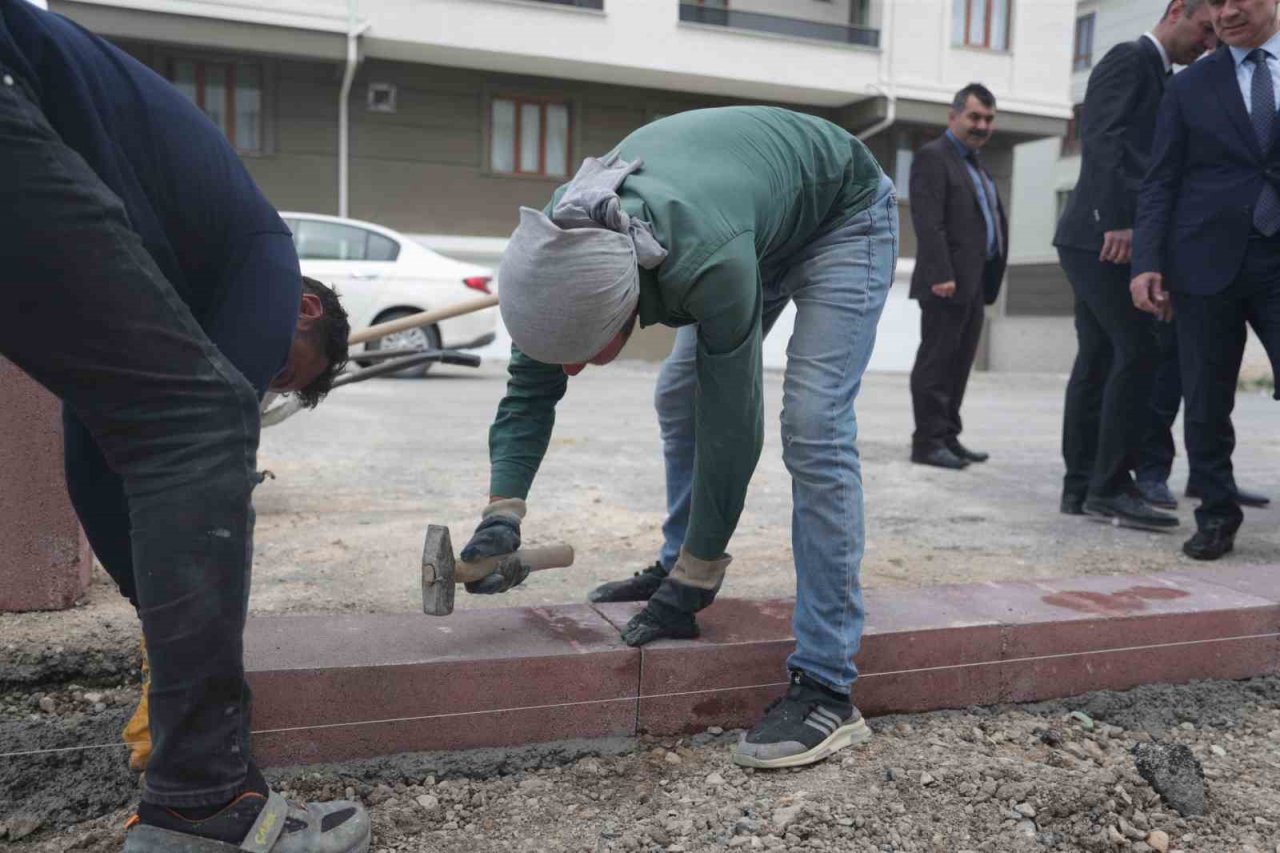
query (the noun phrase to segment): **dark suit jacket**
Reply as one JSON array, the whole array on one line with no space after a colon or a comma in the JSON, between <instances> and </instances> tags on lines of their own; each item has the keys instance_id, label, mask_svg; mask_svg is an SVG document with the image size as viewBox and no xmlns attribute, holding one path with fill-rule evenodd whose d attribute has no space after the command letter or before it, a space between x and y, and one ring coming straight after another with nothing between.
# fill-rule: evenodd
<instances>
[{"instance_id":1,"label":"dark suit jacket","mask_svg":"<svg viewBox=\"0 0 1280 853\"><path fill-rule=\"evenodd\" d=\"M1093 251L1101 250L1104 232L1133 228L1139 190L1149 165L1158 109L1165 89L1166 77L1160 52L1146 37L1114 46L1090 73L1082 116L1083 157L1079 179L1069 199L1055 234L1054 245Z\"/></svg>"},{"instance_id":2,"label":"dark suit jacket","mask_svg":"<svg viewBox=\"0 0 1280 853\"><path fill-rule=\"evenodd\" d=\"M910 297L922 301L937 300L930 290L932 285L954 280L956 284L955 302L981 297L988 305L995 301L1004 272L1006 257L998 257L987 271L986 252L986 228L975 187L965 164L951 140L944 135L921 147L915 154L909 178L909 203L917 240L916 265L912 276ZM1003 205L997 197L997 223L1007 255L1008 231Z\"/></svg>"},{"instance_id":3,"label":"dark suit jacket","mask_svg":"<svg viewBox=\"0 0 1280 853\"><path fill-rule=\"evenodd\" d=\"M1252 213L1265 180L1280 184L1280 119L1274 123L1275 134L1266 153L1261 150L1245 107L1229 49L1224 45L1214 54L1194 64L1171 80L1159 111L1151 166L1140 190L1132 273L1163 272L1167 288L1192 294L1208 295L1221 291L1238 275L1252 227Z\"/></svg>"}]
</instances>

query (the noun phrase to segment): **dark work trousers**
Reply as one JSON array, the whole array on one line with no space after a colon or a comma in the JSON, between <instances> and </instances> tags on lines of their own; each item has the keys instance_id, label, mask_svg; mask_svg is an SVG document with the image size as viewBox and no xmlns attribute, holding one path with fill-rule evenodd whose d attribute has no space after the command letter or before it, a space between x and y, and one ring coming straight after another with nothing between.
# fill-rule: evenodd
<instances>
[{"instance_id":1,"label":"dark work trousers","mask_svg":"<svg viewBox=\"0 0 1280 853\"><path fill-rule=\"evenodd\" d=\"M1247 334L1246 323L1256 331L1275 370L1280 361L1280 236L1269 238L1251 238L1239 274L1223 291L1209 296L1173 293L1178 344L1186 405L1184 415L1188 460L1203 502L1195 512L1198 526L1224 522L1234 530L1244 518L1233 492L1232 453L1236 442L1231 418Z\"/></svg>"},{"instance_id":2,"label":"dark work trousers","mask_svg":"<svg viewBox=\"0 0 1280 853\"><path fill-rule=\"evenodd\" d=\"M1064 493L1111 498L1133 486L1129 471L1146 426L1151 387L1157 362L1152 316L1133 307L1129 289L1130 266L1101 262L1095 252L1059 246L1059 260L1074 291L1078 353L1066 388L1063 425Z\"/></svg>"},{"instance_id":3,"label":"dark work trousers","mask_svg":"<svg viewBox=\"0 0 1280 853\"><path fill-rule=\"evenodd\" d=\"M912 444L915 451L925 451L944 446L957 439L962 430L960 410L983 326L984 314L983 293L979 290L964 301L930 298L920 300L921 318L921 340L910 379L915 426Z\"/></svg>"},{"instance_id":4,"label":"dark work trousers","mask_svg":"<svg viewBox=\"0 0 1280 853\"><path fill-rule=\"evenodd\" d=\"M20 82L0 69L0 334L0 351L74 411L123 483L128 502L135 592L151 665L150 723L153 746L142 798L156 804L181 807L219 804L238 794L248 773L250 697L243 674L242 639L249 590L252 520L250 502L259 426L255 391L210 342L130 228L122 203L57 135Z\"/></svg>"},{"instance_id":5,"label":"dark work trousers","mask_svg":"<svg viewBox=\"0 0 1280 853\"><path fill-rule=\"evenodd\" d=\"M1153 382L1151 401L1147 423L1135 460L1135 478L1143 482L1167 482L1176 453L1176 444L1172 431L1182 399L1182 384L1177 342L1176 323L1157 323L1155 323L1158 364Z\"/></svg>"}]
</instances>

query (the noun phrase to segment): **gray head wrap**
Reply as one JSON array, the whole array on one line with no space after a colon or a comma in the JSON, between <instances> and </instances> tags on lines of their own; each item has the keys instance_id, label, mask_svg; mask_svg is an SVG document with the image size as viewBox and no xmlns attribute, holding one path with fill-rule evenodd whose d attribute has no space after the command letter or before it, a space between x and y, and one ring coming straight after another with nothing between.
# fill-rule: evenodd
<instances>
[{"instance_id":1,"label":"gray head wrap","mask_svg":"<svg viewBox=\"0 0 1280 853\"><path fill-rule=\"evenodd\" d=\"M621 208L616 190L627 176L641 167L642 161L627 163L614 154L605 159L587 158L548 218L539 211L521 207L520 222L505 251L499 273L500 310L514 342L527 356L548 364L585 363L600 352L633 316L639 295L638 267L656 268L667 255L648 223L628 216Z\"/></svg>"}]
</instances>

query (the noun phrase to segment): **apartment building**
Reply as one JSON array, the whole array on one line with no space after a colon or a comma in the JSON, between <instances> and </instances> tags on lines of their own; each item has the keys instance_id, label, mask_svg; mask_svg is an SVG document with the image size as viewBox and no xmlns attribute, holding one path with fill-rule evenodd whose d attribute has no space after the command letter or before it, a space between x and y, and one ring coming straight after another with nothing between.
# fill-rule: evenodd
<instances>
[{"instance_id":1,"label":"apartment building","mask_svg":"<svg viewBox=\"0 0 1280 853\"><path fill-rule=\"evenodd\" d=\"M724 104L771 103L822 115L864 138L902 190L903 259L914 253L905 181L914 149L943 130L952 92L973 79L986 83L999 97L999 130L984 156L1006 199L1012 198L1015 145L1062 136L1070 117L1071 35L1076 9L1073 0L259 0L50 0L50 8L111 39L173 81L223 128L268 196L279 208L350 215L409 232L449 254L493 263L513 226L518 205L540 206L584 156L603 153L634 128L673 112ZM903 293L895 293L881 331L879 367L909 368L917 320ZM1003 319L1003 304L992 313L992 341Z\"/></svg>"}]
</instances>

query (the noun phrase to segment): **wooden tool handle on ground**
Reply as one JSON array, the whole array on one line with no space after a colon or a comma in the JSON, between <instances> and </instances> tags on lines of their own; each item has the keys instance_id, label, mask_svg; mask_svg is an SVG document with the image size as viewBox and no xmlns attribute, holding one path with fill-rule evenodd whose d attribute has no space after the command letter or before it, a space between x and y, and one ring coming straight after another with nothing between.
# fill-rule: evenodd
<instances>
[{"instance_id":1,"label":"wooden tool handle on ground","mask_svg":"<svg viewBox=\"0 0 1280 853\"><path fill-rule=\"evenodd\" d=\"M561 544L545 547L519 550L511 554L487 558L473 563L458 561L455 568L455 582L460 583L470 582L482 579L496 569L500 562L509 558L515 558L526 565L533 571L571 566L574 561L574 550L570 545Z\"/></svg>"},{"instance_id":2,"label":"wooden tool handle on ground","mask_svg":"<svg viewBox=\"0 0 1280 853\"><path fill-rule=\"evenodd\" d=\"M389 335L430 325L454 317L486 309L498 305L499 301L497 294L454 304L443 308L422 312L387 322L371 326L351 334L348 340L349 345L362 343Z\"/></svg>"}]
</instances>

